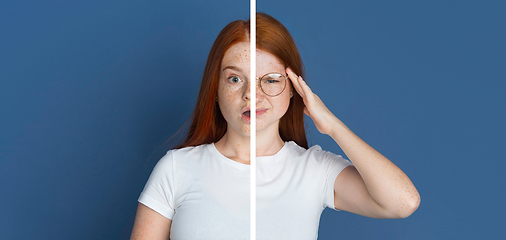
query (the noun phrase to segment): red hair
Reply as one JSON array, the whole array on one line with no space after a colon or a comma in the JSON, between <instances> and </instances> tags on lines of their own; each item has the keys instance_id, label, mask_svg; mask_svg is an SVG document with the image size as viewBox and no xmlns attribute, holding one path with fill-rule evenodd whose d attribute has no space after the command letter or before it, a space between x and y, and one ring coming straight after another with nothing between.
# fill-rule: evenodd
<instances>
[{"instance_id":1,"label":"red hair","mask_svg":"<svg viewBox=\"0 0 506 240\"><path fill-rule=\"evenodd\" d=\"M175 148L181 148L189 146L194 146L216 142L222 138L226 132L227 128L227 123L220 110L216 100L220 65L226 51L235 43L249 41L250 27L250 21L237 20L227 25L218 35L210 51L204 72L200 90L195 109L192 115L192 122L185 140L182 144L180 144ZM264 13L256 13L256 34L257 48L270 53L274 55L285 64L285 67L289 67L298 75L304 77L302 60L293 39L287 29L278 21L272 17ZM301 96L294 90L288 110L280 120L279 129L280 135L283 141L295 141L300 147L308 148L304 125L304 104Z\"/></svg>"}]
</instances>

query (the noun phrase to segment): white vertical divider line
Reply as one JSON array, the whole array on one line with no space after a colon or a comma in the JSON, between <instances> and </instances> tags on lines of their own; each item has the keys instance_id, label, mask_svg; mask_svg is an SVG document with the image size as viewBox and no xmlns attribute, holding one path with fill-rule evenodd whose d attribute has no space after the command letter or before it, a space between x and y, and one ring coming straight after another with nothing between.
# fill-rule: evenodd
<instances>
[{"instance_id":1,"label":"white vertical divider line","mask_svg":"<svg viewBox=\"0 0 506 240\"><path fill-rule=\"evenodd\" d=\"M250 0L250 79L249 83L250 85L250 240L256 240L256 0Z\"/></svg>"}]
</instances>

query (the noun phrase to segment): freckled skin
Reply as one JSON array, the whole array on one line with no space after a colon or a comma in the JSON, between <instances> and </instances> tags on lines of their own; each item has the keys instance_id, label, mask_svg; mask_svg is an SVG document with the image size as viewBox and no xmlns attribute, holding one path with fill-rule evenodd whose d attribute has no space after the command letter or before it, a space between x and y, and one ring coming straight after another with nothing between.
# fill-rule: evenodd
<instances>
[{"instance_id":1,"label":"freckled skin","mask_svg":"<svg viewBox=\"0 0 506 240\"><path fill-rule=\"evenodd\" d=\"M250 106L250 93L248 81L250 76L249 63L250 57L249 42L240 42L232 46L226 51L221 64L218 88L218 102L222 113L227 123L227 131L234 131L243 136L249 136L251 130L249 124L243 120L241 116L243 107ZM290 85L279 95L275 97L266 96L262 91L257 82L256 97L256 108L266 110L261 116L257 116L257 132L268 131L277 132L280 118L285 114L288 108L290 100ZM267 52L257 49L257 65L256 63L257 72L256 76L260 77L268 73L280 73L286 76L285 67L275 56ZM243 87L239 89L228 81L230 76L239 76L244 82Z\"/></svg>"}]
</instances>

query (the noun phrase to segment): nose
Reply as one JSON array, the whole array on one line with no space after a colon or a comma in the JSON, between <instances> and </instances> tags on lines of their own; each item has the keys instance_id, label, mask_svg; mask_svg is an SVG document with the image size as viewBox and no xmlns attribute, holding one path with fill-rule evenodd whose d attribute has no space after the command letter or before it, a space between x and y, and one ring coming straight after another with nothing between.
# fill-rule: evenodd
<instances>
[{"instance_id":1,"label":"nose","mask_svg":"<svg viewBox=\"0 0 506 240\"><path fill-rule=\"evenodd\" d=\"M263 93L261 89L260 88L259 80L256 80L255 78L256 96L256 102L260 102L259 101L262 97L262 93ZM250 81L247 81L244 88L243 97L244 100L250 100Z\"/></svg>"}]
</instances>

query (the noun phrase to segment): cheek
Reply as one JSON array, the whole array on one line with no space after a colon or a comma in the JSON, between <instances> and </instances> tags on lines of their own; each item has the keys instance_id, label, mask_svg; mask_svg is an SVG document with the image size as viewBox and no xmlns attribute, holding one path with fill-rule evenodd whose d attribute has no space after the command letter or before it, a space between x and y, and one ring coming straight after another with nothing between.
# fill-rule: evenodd
<instances>
[{"instance_id":1,"label":"cheek","mask_svg":"<svg viewBox=\"0 0 506 240\"><path fill-rule=\"evenodd\" d=\"M284 111L286 114L287 109L288 110L290 103L290 99L288 95L288 98L284 99L283 104Z\"/></svg>"},{"instance_id":2,"label":"cheek","mask_svg":"<svg viewBox=\"0 0 506 240\"><path fill-rule=\"evenodd\" d=\"M282 96L282 100L281 100L286 107L287 109L289 105L292 97L292 89L291 84L287 84L287 85L283 92L280 96L281 98Z\"/></svg>"},{"instance_id":3,"label":"cheek","mask_svg":"<svg viewBox=\"0 0 506 240\"><path fill-rule=\"evenodd\" d=\"M284 114L285 114L290 104L290 93L288 90L286 93L284 92L280 95L279 95L274 104L275 104L278 111L277 111L281 118Z\"/></svg>"},{"instance_id":4,"label":"cheek","mask_svg":"<svg viewBox=\"0 0 506 240\"><path fill-rule=\"evenodd\" d=\"M234 90L226 86L220 86L218 92L218 100L220 108L222 112L222 113L234 111L233 107L237 105L236 102L238 101L239 97L237 91Z\"/></svg>"},{"instance_id":5,"label":"cheek","mask_svg":"<svg viewBox=\"0 0 506 240\"><path fill-rule=\"evenodd\" d=\"M237 91L227 87L223 87L219 92L219 96L225 100L232 100L236 98L237 96Z\"/></svg>"}]
</instances>

